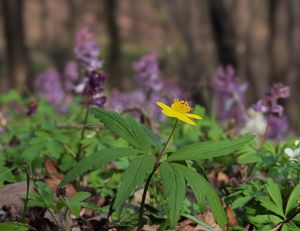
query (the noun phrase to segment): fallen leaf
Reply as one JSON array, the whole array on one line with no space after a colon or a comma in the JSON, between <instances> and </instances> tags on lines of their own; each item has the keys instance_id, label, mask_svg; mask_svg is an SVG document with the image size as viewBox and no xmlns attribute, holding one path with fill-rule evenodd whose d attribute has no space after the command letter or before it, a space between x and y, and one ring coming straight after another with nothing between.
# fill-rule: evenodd
<instances>
[{"instance_id":1,"label":"fallen leaf","mask_svg":"<svg viewBox=\"0 0 300 231\"><path fill-rule=\"evenodd\" d=\"M17 182L19 183L10 184L3 186L5 187L0 190L0 208L2 208L5 206L9 206L12 219L15 220L15 219L21 212L23 208L24 204L24 202L22 198L25 198L27 187L27 182ZM30 193L34 191L33 188L32 184L30 184L29 191Z\"/></svg>"},{"instance_id":2,"label":"fallen leaf","mask_svg":"<svg viewBox=\"0 0 300 231\"><path fill-rule=\"evenodd\" d=\"M228 224L232 227L236 226L238 223L235 216L234 212L230 206L229 205L226 209L227 218L228 220Z\"/></svg>"}]
</instances>

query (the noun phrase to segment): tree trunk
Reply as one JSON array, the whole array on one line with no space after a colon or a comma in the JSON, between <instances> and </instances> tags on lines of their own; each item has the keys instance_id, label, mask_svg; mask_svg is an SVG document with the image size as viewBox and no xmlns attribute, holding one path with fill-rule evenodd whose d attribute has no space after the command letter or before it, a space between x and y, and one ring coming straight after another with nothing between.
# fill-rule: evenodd
<instances>
[{"instance_id":1,"label":"tree trunk","mask_svg":"<svg viewBox=\"0 0 300 231\"><path fill-rule=\"evenodd\" d=\"M118 26L117 19L117 5L118 1L116 0L106 0L104 1L106 17L107 29L109 37L109 46L107 63L107 67L109 72L111 76L110 80L111 86L121 86L123 85L120 81L121 65L121 52L120 39Z\"/></svg>"},{"instance_id":2,"label":"tree trunk","mask_svg":"<svg viewBox=\"0 0 300 231\"><path fill-rule=\"evenodd\" d=\"M9 88L16 88L19 92L24 92L29 89L28 78L29 69L28 66L28 56L26 48L25 38L25 34L23 20L24 0L2 0L3 15L4 21L4 33L6 44L6 56L8 67Z\"/></svg>"},{"instance_id":3,"label":"tree trunk","mask_svg":"<svg viewBox=\"0 0 300 231\"><path fill-rule=\"evenodd\" d=\"M290 29L288 19L288 15L287 0L269 0L269 26L270 30L269 34L270 38L270 45L269 50L271 65L271 81L284 81L287 74L289 62L289 31Z\"/></svg>"},{"instance_id":4,"label":"tree trunk","mask_svg":"<svg viewBox=\"0 0 300 231\"><path fill-rule=\"evenodd\" d=\"M211 21L211 25L216 46L219 60L222 65L226 65L230 64L237 68L236 43L236 38L235 29L233 24L229 13L228 13L224 3L222 0L207 0L209 8L210 17Z\"/></svg>"}]
</instances>

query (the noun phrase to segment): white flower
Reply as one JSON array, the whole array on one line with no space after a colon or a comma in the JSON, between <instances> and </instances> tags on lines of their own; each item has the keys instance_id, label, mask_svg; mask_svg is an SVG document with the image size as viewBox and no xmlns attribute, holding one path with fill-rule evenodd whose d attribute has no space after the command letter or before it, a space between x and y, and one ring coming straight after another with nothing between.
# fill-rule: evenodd
<instances>
[{"instance_id":1,"label":"white flower","mask_svg":"<svg viewBox=\"0 0 300 231\"><path fill-rule=\"evenodd\" d=\"M253 109L252 108L248 109L248 117L244 127L241 132L244 134L249 132L254 133L258 135L263 135L265 131L267 125L267 121L265 119L263 114L259 112L257 112Z\"/></svg>"}]
</instances>

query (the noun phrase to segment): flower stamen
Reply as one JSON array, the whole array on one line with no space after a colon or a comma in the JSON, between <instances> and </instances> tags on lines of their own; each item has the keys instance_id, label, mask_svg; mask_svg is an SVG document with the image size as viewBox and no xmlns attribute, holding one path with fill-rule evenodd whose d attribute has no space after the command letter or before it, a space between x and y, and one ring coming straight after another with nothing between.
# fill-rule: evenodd
<instances>
[{"instance_id":1,"label":"flower stamen","mask_svg":"<svg viewBox=\"0 0 300 231\"><path fill-rule=\"evenodd\" d=\"M188 102L183 100L175 99L174 98L174 102L171 106L172 109L180 113L189 113L193 108L189 106Z\"/></svg>"}]
</instances>

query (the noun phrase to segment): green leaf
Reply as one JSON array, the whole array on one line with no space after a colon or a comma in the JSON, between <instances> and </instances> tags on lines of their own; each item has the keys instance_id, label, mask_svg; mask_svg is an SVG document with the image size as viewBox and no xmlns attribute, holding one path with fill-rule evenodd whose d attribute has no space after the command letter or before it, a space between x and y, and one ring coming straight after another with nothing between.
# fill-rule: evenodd
<instances>
[{"instance_id":1,"label":"green leaf","mask_svg":"<svg viewBox=\"0 0 300 231\"><path fill-rule=\"evenodd\" d=\"M66 206L68 207L72 214L76 216L78 218L80 215L80 210L81 208L79 203L77 202L69 201L71 200L66 199L65 202Z\"/></svg>"},{"instance_id":2,"label":"green leaf","mask_svg":"<svg viewBox=\"0 0 300 231\"><path fill-rule=\"evenodd\" d=\"M283 210L282 199L281 193L278 185L270 178L268 178L267 181L266 188L269 194L269 195L277 207L281 210Z\"/></svg>"},{"instance_id":3,"label":"green leaf","mask_svg":"<svg viewBox=\"0 0 300 231\"><path fill-rule=\"evenodd\" d=\"M261 197L257 197L257 198L262 206L278 215L282 217L285 217L282 209L280 208L272 201L267 197L263 196L259 196Z\"/></svg>"},{"instance_id":4,"label":"green leaf","mask_svg":"<svg viewBox=\"0 0 300 231\"><path fill-rule=\"evenodd\" d=\"M300 214L298 213L295 217L294 216L292 220L298 222L300 222Z\"/></svg>"},{"instance_id":5,"label":"green leaf","mask_svg":"<svg viewBox=\"0 0 300 231\"><path fill-rule=\"evenodd\" d=\"M294 222L290 221L291 222L286 223L287 229L289 231L300 231L300 229Z\"/></svg>"},{"instance_id":6,"label":"green leaf","mask_svg":"<svg viewBox=\"0 0 300 231\"><path fill-rule=\"evenodd\" d=\"M275 215L257 215L253 217L249 217L250 221L254 223L261 224L271 224L275 225L281 222L282 220L282 219Z\"/></svg>"},{"instance_id":7,"label":"green leaf","mask_svg":"<svg viewBox=\"0 0 300 231\"><path fill-rule=\"evenodd\" d=\"M220 156L227 155L240 148L241 148L252 140L255 136L251 135L246 135L242 137L235 139L227 139L219 141L210 141L198 142L184 147L178 150L168 157L167 161L169 162L173 161L184 160L195 160L206 159Z\"/></svg>"},{"instance_id":8,"label":"green leaf","mask_svg":"<svg viewBox=\"0 0 300 231\"><path fill-rule=\"evenodd\" d=\"M73 197L71 197L70 201L75 202L80 202L86 199L91 196L91 193L87 192L80 192L76 193Z\"/></svg>"},{"instance_id":9,"label":"green leaf","mask_svg":"<svg viewBox=\"0 0 300 231\"><path fill-rule=\"evenodd\" d=\"M91 111L95 116L97 118L109 129L120 136L136 148L141 150L145 153L152 153L153 147L155 152L159 147L160 142L158 138L154 134L141 124L136 121L131 117L127 116L128 117L123 117L118 114L119 113L107 111L103 109L92 108Z\"/></svg>"},{"instance_id":10,"label":"green leaf","mask_svg":"<svg viewBox=\"0 0 300 231\"><path fill-rule=\"evenodd\" d=\"M185 180L181 172L176 169L173 165L166 162L163 162L160 167L160 171L163 185L164 197L167 199L168 216L170 224L170 229L174 229L176 225L180 215L183 206L183 202L185 197L185 191L186 187Z\"/></svg>"},{"instance_id":11,"label":"green leaf","mask_svg":"<svg viewBox=\"0 0 300 231\"><path fill-rule=\"evenodd\" d=\"M103 165L108 163L116 159L131 155L136 155L141 153L142 152L131 148L107 148L109 149L104 149L93 154L85 158L78 163L74 168L69 171L61 182L58 186L58 187L62 187L68 183L74 180L77 176L86 172L95 170Z\"/></svg>"},{"instance_id":12,"label":"green leaf","mask_svg":"<svg viewBox=\"0 0 300 231\"><path fill-rule=\"evenodd\" d=\"M212 212L216 221L219 225L223 227L227 222L227 219L226 214L223 208L219 197L216 191L206 179L202 176L191 169L183 165L175 163L171 163L176 169L180 171L193 191L197 200L199 203L203 203L204 196L207 200L210 206Z\"/></svg>"},{"instance_id":13,"label":"green leaf","mask_svg":"<svg viewBox=\"0 0 300 231\"><path fill-rule=\"evenodd\" d=\"M127 168L124 174L123 175L121 184L118 190L116 198L114 204L114 209L118 209L123 202L129 197L136 188L141 186L145 181L145 180L151 172L153 170L155 159L155 157L150 155L142 155L144 156L139 156L134 159Z\"/></svg>"},{"instance_id":14,"label":"green leaf","mask_svg":"<svg viewBox=\"0 0 300 231\"><path fill-rule=\"evenodd\" d=\"M206 223L191 215L187 214L183 214L181 215L193 221L199 225L207 229L207 230L211 230L213 231L214 229L213 227Z\"/></svg>"},{"instance_id":15,"label":"green leaf","mask_svg":"<svg viewBox=\"0 0 300 231\"><path fill-rule=\"evenodd\" d=\"M4 223L0 223L0 230L3 231L25 231L29 230L30 226L26 224L14 222L6 222Z\"/></svg>"},{"instance_id":16,"label":"green leaf","mask_svg":"<svg viewBox=\"0 0 300 231\"><path fill-rule=\"evenodd\" d=\"M253 196L243 196L245 197L240 197L235 200L232 204L232 209L240 208L244 206L246 204L252 199L253 199Z\"/></svg>"},{"instance_id":17,"label":"green leaf","mask_svg":"<svg viewBox=\"0 0 300 231\"><path fill-rule=\"evenodd\" d=\"M287 203L285 214L286 215L293 209L297 207L300 201L300 184L299 184L293 189L292 193L291 193Z\"/></svg>"},{"instance_id":18,"label":"green leaf","mask_svg":"<svg viewBox=\"0 0 300 231\"><path fill-rule=\"evenodd\" d=\"M261 155L258 155L260 154L254 151L253 152L245 153L239 156L238 158L238 162L239 164L243 164L258 163L262 161Z\"/></svg>"}]
</instances>

